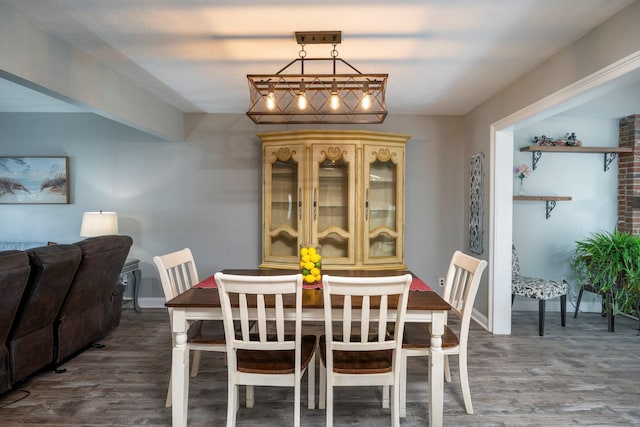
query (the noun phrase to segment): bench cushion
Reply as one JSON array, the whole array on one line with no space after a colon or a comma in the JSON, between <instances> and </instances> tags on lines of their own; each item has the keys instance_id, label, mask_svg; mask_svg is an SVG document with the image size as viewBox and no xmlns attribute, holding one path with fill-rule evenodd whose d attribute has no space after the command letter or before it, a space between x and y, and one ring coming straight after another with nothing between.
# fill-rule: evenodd
<instances>
[{"instance_id":1,"label":"bench cushion","mask_svg":"<svg viewBox=\"0 0 640 427\"><path fill-rule=\"evenodd\" d=\"M524 276L512 277L512 295L523 296L533 298L540 300L546 300L568 294L568 283L564 281L560 282L556 281L539 278Z\"/></svg>"}]
</instances>

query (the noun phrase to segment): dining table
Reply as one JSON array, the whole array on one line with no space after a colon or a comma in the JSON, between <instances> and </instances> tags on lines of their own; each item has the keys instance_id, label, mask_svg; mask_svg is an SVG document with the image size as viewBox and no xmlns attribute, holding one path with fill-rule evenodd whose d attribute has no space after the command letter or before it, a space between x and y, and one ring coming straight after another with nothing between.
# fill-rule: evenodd
<instances>
[{"instance_id":1,"label":"dining table","mask_svg":"<svg viewBox=\"0 0 640 427\"><path fill-rule=\"evenodd\" d=\"M352 270L323 270L322 274L357 277L373 277L397 275L410 273L414 278L408 300L405 322L421 322L430 324L431 334L431 343L428 370L429 400L429 425L433 427L443 426L444 358L442 343L447 313L451 307L443 298L409 270ZM201 320L223 320L219 297L213 277L208 278L164 304L172 310L172 327L175 338L172 350L172 368L171 373L172 395L172 426L177 427L187 426L189 387L189 350L187 336L190 322ZM324 322L324 313L322 287L321 283L305 284L302 297L302 322ZM248 275L269 275L298 274L297 270L241 269L223 269L222 273ZM294 316L294 300L285 300L285 315Z\"/></svg>"}]
</instances>

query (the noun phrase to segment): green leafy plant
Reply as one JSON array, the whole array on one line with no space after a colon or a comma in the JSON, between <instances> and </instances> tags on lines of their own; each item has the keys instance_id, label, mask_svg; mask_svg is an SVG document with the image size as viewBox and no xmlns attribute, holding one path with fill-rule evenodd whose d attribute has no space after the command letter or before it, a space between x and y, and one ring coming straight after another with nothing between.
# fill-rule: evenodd
<instances>
[{"instance_id":1,"label":"green leafy plant","mask_svg":"<svg viewBox=\"0 0 640 427\"><path fill-rule=\"evenodd\" d=\"M575 274L579 285L593 292L603 295L611 292L615 302L613 310L615 315L621 312L632 314L637 311L640 303L640 237L616 230L612 232L600 232L593 234L585 240L576 242L576 249L571 261L571 267Z\"/></svg>"}]
</instances>

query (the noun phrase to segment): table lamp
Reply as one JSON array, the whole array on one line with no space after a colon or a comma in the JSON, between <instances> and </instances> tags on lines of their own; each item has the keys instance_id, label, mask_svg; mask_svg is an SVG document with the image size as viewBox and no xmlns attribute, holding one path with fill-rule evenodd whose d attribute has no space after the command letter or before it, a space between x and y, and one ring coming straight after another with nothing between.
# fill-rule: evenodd
<instances>
[{"instance_id":1,"label":"table lamp","mask_svg":"<svg viewBox=\"0 0 640 427\"><path fill-rule=\"evenodd\" d=\"M92 237L97 236L118 234L118 221L116 212L105 212L102 211L98 212L84 212L80 232L80 237Z\"/></svg>"}]
</instances>

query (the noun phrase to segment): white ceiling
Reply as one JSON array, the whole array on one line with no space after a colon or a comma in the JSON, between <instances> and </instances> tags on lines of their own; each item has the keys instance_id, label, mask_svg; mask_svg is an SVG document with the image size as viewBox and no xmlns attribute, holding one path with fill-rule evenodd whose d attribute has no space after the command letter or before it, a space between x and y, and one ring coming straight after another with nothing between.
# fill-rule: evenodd
<instances>
[{"instance_id":1,"label":"white ceiling","mask_svg":"<svg viewBox=\"0 0 640 427\"><path fill-rule=\"evenodd\" d=\"M466 113L628 5L634 0L329 0L322 1L292 0L261 1L183 0L0 0L48 32L94 57L131 81L184 112L244 113L248 106L247 74L274 73L297 57L299 49L294 36L295 31L342 30L342 43L337 47L340 56L364 73L388 73L387 105L390 113L442 115L458 115ZM0 78L0 112L76 111L80 108ZM614 117L640 112L640 87L637 79L628 79L610 87L605 96L580 107L584 114L605 114ZM330 45L307 45L308 57L329 57ZM607 93L614 93L616 103L609 108Z\"/></svg>"}]
</instances>

